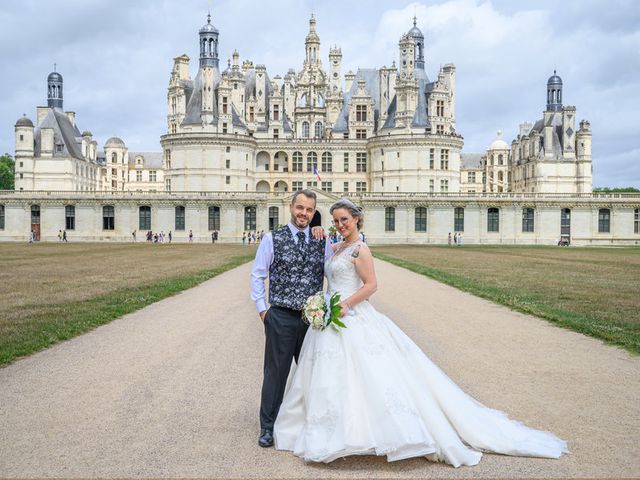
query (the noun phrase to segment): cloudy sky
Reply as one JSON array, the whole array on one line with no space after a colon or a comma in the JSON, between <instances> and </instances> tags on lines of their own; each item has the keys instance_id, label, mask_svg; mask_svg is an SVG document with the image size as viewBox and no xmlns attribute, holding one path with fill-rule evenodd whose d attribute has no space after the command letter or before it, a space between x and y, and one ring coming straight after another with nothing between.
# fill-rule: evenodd
<instances>
[{"instance_id":1,"label":"cloudy sky","mask_svg":"<svg viewBox=\"0 0 640 480\"><path fill-rule=\"evenodd\" d=\"M57 62L57 69L64 77L64 108L76 112L80 130L90 129L101 147L110 136L120 136L132 151L160 151L159 136L166 131L166 95L173 57L185 53L192 58L191 75L195 77L198 54L197 34L211 4L212 22L220 31L221 66L236 48L242 58L265 64L271 77L302 66L309 14L315 12L325 65L330 44L342 47L344 70L389 65L398 58L397 43L401 34L410 28L414 13L426 38L426 70L433 80L440 65L452 62L457 66L457 129L465 138L464 152L482 152L501 128L508 142L515 136L520 122L540 119L546 104L546 81L556 68L564 83L564 103L577 106L578 119L589 119L594 135L594 186L640 186L640 10L635 0L460 0L438 1L374 0L63 0L0 0L0 56L3 68L0 77L0 153L14 153L14 122L24 113L34 120L36 106L46 104L46 78Z\"/></svg>"}]
</instances>

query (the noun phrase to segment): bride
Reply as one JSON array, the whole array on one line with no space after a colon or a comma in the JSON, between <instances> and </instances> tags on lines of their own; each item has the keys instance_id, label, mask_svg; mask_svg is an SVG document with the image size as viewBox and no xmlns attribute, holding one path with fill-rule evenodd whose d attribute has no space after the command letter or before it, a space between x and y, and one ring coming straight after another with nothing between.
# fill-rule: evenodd
<instances>
[{"instance_id":1,"label":"bride","mask_svg":"<svg viewBox=\"0 0 640 480\"><path fill-rule=\"evenodd\" d=\"M508 418L505 413L486 407L465 393L421 351L419 347L388 318L374 309L368 300L377 287L372 256L368 247L358 239L363 217L362 211L348 199L341 199L330 208L336 227L344 238L342 243L334 245L335 253L325 264L329 294L340 293L343 321L347 327L338 331L308 329L302 348L299 362L290 375L274 429L276 449L291 451L307 461L328 462L349 455L387 455L388 462L422 456L433 461L443 461L454 466L477 465L484 451L511 455L556 458L568 452L566 443L549 432L534 430Z\"/></svg>"}]
</instances>

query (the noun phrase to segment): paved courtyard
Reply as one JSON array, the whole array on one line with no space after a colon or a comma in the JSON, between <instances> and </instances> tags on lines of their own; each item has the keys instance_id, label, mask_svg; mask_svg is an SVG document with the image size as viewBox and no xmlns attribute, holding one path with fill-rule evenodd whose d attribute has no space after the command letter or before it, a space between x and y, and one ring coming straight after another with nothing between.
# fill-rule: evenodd
<instances>
[{"instance_id":1,"label":"paved courtyard","mask_svg":"<svg viewBox=\"0 0 640 480\"><path fill-rule=\"evenodd\" d=\"M390 464L378 457L352 457L326 465L307 464L291 454L257 447L258 413L264 334L249 296L249 264L223 274L199 286L0 369L0 477L127 478L161 477L214 478L623 478L640 477L640 358L591 338L552 326L543 320L517 313L386 263L376 261L380 289L372 301L377 308L392 318L453 380L481 402L533 427L549 430L566 440L572 453L557 460L519 458L485 454L479 466L456 468L418 458Z\"/></svg>"}]
</instances>

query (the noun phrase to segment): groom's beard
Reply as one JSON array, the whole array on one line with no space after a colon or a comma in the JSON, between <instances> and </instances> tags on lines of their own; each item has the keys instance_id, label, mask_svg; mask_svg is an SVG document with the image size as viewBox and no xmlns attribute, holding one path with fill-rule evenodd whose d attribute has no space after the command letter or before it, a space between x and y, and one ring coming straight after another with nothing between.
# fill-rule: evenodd
<instances>
[{"instance_id":1,"label":"groom's beard","mask_svg":"<svg viewBox=\"0 0 640 480\"><path fill-rule=\"evenodd\" d=\"M301 218L297 217L293 217L293 222L295 226L301 229L305 229L310 222L310 219L309 219L302 217Z\"/></svg>"}]
</instances>

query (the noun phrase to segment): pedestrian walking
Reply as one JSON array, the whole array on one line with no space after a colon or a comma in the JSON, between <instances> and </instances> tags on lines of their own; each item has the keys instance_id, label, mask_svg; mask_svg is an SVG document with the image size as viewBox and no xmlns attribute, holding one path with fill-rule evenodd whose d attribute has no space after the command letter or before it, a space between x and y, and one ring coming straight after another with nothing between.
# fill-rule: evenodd
<instances>
[{"instance_id":1,"label":"pedestrian walking","mask_svg":"<svg viewBox=\"0 0 640 480\"><path fill-rule=\"evenodd\" d=\"M134 243L136 243L137 239L136 241L136 231L135 229L132 233L132 238Z\"/></svg>"},{"instance_id":2,"label":"pedestrian walking","mask_svg":"<svg viewBox=\"0 0 640 480\"><path fill-rule=\"evenodd\" d=\"M169 243L173 242L172 241L172 231L170 230L168 234Z\"/></svg>"},{"instance_id":3,"label":"pedestrian walking","mask_svg":"<svg viewBox=\"0 0 640 480\"><path fill-rule=\"evenodd\" d=\"M33 243L35 240L35 233L32 229L29 234L29 243Z\"/></svg>"},{"instance_id":4,"label":"pedestrian walking","mask_svg":"<svg viewBox=\"0 0 640 480\"><path fill-rule=\"evenodd\" d=\"M216 240L217 242L219 237L219 232L216 230L214 230L214 244Z\"/></svg>"},{"instance_id":5,"label":"pedestrian walking","mask_svg":"<svg viewBox=\"0 0 640 480\"><path fill-rule=\"evenodd\" d=\"M455 233L454 234L453 241L454 239L454 244L457 245L458 239L458 234L457 232Z\"/></svg>"},{"instance_id":6,"label":"pedestrian walking","mask_svg":"<svg viewBox=\"0 0 640 480\"><path fill-rule=\"evenodd\" d=\"M214 232L211 233L211 238L212 244L215 244Z\"/></svg>"},{"instance_id":7,"label":"pedestrian walking","mask_svg":"<svg viewBox=\"0 0 640 480\"><path fill-rule=\"evenodd\" d=\"M62 239L62 230L59 230L58 235L58 239L61 243Z\"/></svg>"},{"instance_id":8,"label":"pedestrian walking","mask_svg":"<svg viewBox=\"0 0 640 480\"><path fill-rule=\"evenodd\" d=\"M244 247L246 243L246 232L243 232L242 239L242 243Z\"/></svg>"},{"instance_id":9,"label":"pedestrian walking","mask_svg":"<svg viewBox=\"0 0 640 480\"><path fill-rule=\"evenodd\" d=\"M193 233L191 229L189 232L189 242L192 243L193 241Z\"/></svg>"},{"instance_id":10,"label":"pedestrian walking","mask_svg":"<svg viewBox=\"0 0 640 480\"><path fill-rule=\"evenodd\" d=\"M461 233L458 233L458 241L457 245L460 246L462 246L462 237Z\"/></svg>"},{"instance_id":11,"label":"pedestrian walking","mask_svg":"<svg viewBox=\"0 0 640 480\"><path fill-rule=\"evenodd\" d=\"M452 236L450 231L448 234L448 245L451 246L452 244Z\"/></svg>"},{"instance_id":12,"label":"pedestrian walking","mask_svg":"<svg viewBox=\"0 0 640 480\"><path fill-rule=\"evenodd\" d=\"M67 235L66 230L63 230L62 237L63 242L68 242L67 237Z\"/></svg>"}]
</instances>

